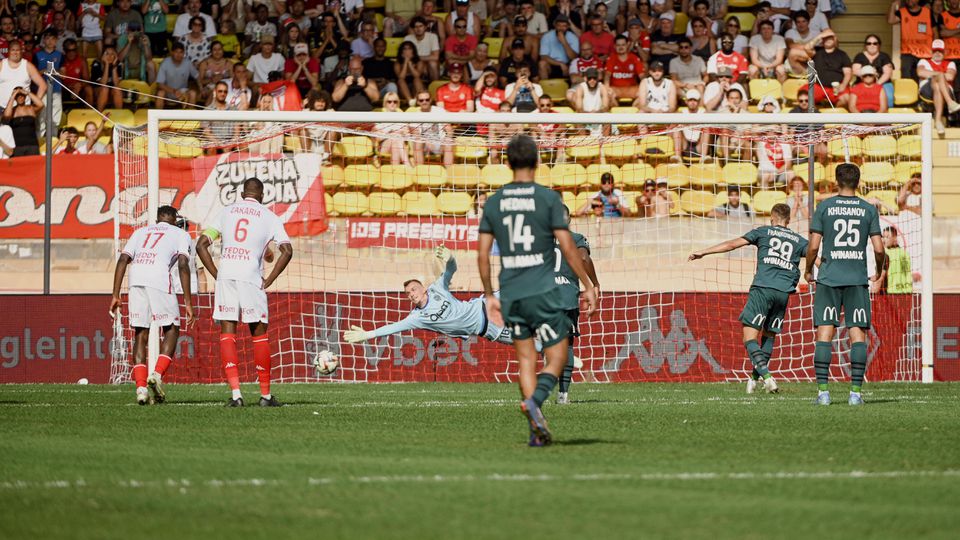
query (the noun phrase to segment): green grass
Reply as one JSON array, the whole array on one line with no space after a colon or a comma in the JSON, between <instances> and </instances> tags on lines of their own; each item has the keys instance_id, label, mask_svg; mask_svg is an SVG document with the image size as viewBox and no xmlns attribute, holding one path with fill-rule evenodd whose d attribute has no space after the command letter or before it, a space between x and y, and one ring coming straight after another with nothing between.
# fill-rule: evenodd
<instances>
[{"instance_id":1,"label":"green grass","mask_svg":"<svg viewBox=\"0 0 960 540\"><path fill-rule=\"evenodd\" d=\"M846 385L833 384L835 404L828 408L812 406L813 384L787 384L780 396L748 396L736 384L574 385L572 405L545 407L558 443L548 448L528 448L515 385L408 384L404 385L278 385L274 393L292 405L281 409L223 409L227 393L223 386L169 386L167 406L134 406L132 387L32 385L0 387L0 538L320 538L712 538L955 538L960 525L960 385L868 384L863 408L846 406ZM256 388L248 386L244 395L255 402Z\"/></svg>"}]
</instances>

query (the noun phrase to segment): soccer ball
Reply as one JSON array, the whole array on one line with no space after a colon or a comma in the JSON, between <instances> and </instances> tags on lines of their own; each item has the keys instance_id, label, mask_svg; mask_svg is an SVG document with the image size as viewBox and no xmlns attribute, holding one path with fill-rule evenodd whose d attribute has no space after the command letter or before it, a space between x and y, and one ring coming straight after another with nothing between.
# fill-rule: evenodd
<instances>
[{"instance_id":1,"label":"soccer ball","mask_svg":"<svg viewBox=\"0 0 960 540\"><path fill-rule=\"evenodd\" d=\"M324 377L334 375L339 366L339 361L337 356L332 352L327 349L316 354L313 361L314 367L318 377Z\"/></svg>"}]
</instances>

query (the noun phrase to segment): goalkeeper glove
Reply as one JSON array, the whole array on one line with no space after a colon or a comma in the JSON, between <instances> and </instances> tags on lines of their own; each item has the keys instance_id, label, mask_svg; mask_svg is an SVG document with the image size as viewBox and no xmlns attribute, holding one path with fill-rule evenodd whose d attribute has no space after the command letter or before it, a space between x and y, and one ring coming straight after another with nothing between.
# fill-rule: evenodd
<instances>
[{"instance_id":1,"label":"goalkeeper glove","mask_svg":"<svg viewBox=\"0 0 960 540\"><path fill-rule=\"evenodd\" d=\"M369 333L363 330L363 328L358 326L352 326L351 329L344 332L344 339L349 343L355 343L365 341L371 337Z\"/></svg>"},{"instance_id":2,"label":"goalkeeper glove","mask_svg":"<svg viewBox=\"0 0 960 540\"><path fill-rule=\"evenodd\" d=\"M438 245L434 251L435 257L439 260L444 264L448 262L451 257L451 251L443 245Z\"/></svg>"}]
</instances>

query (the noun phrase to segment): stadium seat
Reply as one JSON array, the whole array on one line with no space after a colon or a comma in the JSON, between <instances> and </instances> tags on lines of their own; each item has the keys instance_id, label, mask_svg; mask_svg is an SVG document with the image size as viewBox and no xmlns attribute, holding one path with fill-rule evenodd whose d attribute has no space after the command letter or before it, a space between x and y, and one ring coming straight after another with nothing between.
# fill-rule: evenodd
<instances>
[{"instance_id":1,"label":"stadium seat","mask_svg":"<svg viewBox=\"0 0 960 540\"><path fill-rule=\"evenodd\" d=\"M727 21L732 16L736 16L740 23L741 34L748 35L751 33L756 17L753 12L745 11L739 11L737 12L728 13L726 19Z\"/></svg>"},{"instance_id":2,"label":"stadium seat","mask_svg":"<svg viewBox=\"0 0 960 540\"><path fill-rule=\"evenodd\" d=\"M672 207L670 211L670 215L680 215L682 211L680 201L680 196L678 192L671 189L668 193L671 199Z\"/></svg>"},{"instance_id":3,"label":"stadium seat","mask_svg":"<svg viewBox=\"0 0 960 540\"><path fill-rule=\"evenodd\" d=\"M385 57L392 59L396 58L398 54L400 46L405 38L401 37L385 37L386 44L386 48Z\"/></svg>"},{"instance_id":4,"label":"stadium seat","mask_svg":"<svg viewBox=\"0 0 960 540\"><path fill-rule=\"evenodd\" d=\"M202 155L201 141L195 137L185 136L176 136L166 139L165 147L168 156L172 158L192 158Z\"/></svg>"},{"instance_id":5,"label":"stadium seat","mask_svg":"<svg viewBox=\"0 0 960 540\"><path fill-rule=\"evenodd\" d=\"M640 140L639 145L640 153L648 159L658 160L667 159L674 155L674 151L673 140L671 136L663 135L653 135L647 136Z\"/></svg>"},{"instance_id":6,"label":"stadium seat","mask_svg":"<svg viewBox=\"0 0 960 540\"><path fill-rule=\"evenodd\" d=\"M100 125L103 119L99 112L94 110L83 108L79 108L68 111L66 125L76 129L82 134L84 130L86 123L91 121L98 125Z\"/></svg>"},{"instance_id":7,"label":"stadium seat","mask_svg":"<svg viewBox=\"0 0 960 540\"><path fill-rule=\"evenodd\" d=\"M481 179L481 171L479 166L471 164L455 164L447 167L446 179L449 185L459 188L474 188L480 185Z\"/></svg>"},{"instance_id":8,"label":"stadium seat","mask_svg":"<svg viewBox=\"0 0 960 540\"><path fill-rule=\"evenodd\" d=\"M712 192L695 190L687 190L682 193L680 197L680 208L685 213L697 215L703 215L707 213L715 207L714 199L715 197Z\"/></svg>"},{"instance_id":9,"label":"stadium seat","mask_svg":"<svg viewBox=\"0 0 960 540\"><path fill-rule=\"evenodd\" d=\"M723 167L722 176L724 184L729 185L749 186L755 184L758 178L758 171L756 166L751 163L741 162L729 162Z\"/></svg>"},{"instance_id":10,"label":"stadium seat","mask_svg":"<svg viewBox=\"0 0 960 540\"><path fill-rule=\"evenodd\" d=\"M437 200L436 196L429 192L416 192L408 191L402 195L402 210L406 215L417 216L428 216L437 215Z\"/></svg>"},{"instance_id":11,"label":"stadium seat","mask_svg":"<svg viewBox=\"0 0 960 540\"><path fill-rule=\"evenodd\" d=\"M551 108L555 113L566 114L574 114L575 112L571 107L565 106L555 106Z\"/></svg>"},{"instance_id":12,"label":"stadium seat","mask_svg":"<svg viewBox=\"0 0 960 540\"><path fill-rule=\"evenodd\" d=\"M568 158L577 161L590 161L599 160L600 154L600 147L595 137L585 136L576 136L568 138L565 144L565 152Z\"/></svg>"},{"instance_id":13,"label":"stadium seat","mask_svg":"<svg viewBox=\"0 0 960 540\"><path fill-rule=\"evenodd\" d=\"M841 139L830 139L828 143L828 153L832 158L846 161L849 153L849 160L859 158L862 154L862 141L857 137L854 136Z\"/></svg>"},{"instance_id":14,"label":"stadium seat","mask_svg":"<svg viewBox=\"0 0 960 540\"><path fill-rule=\"evenodd\" d=\"M445 185L447 181L446 175L446 171L442 165L432 164L417 165L414 172L415 180L415 185L428 188L439 188Z\"/></svg>"},{"instance_id":15,"label":"stadium seat","mask_svg":"<svg viewBox=\"0 0 960 540\"><path fill-rule=\"evenodd\" d=\"M175 13L167 13L166 16L166 32L171 35L174 30L176 25L176 21L179 15Z\"/></svg>"},{"instance_id":16,"label":"stadium seat","mask_svg":"<svg viewBox=\"0 0 960 540\"><path fill-rule=\"evenodd\" d=\"M899 206L897 202L897 192L893 190L872 190L867 193L865 197L869 200L874 199L881 201L880 209L882 214L894 215L899 213Z\"/></svg>"},{"instance_id":17,"label":"stadium seat","mask_svg":"<svg viewBox=\"0 0 960 540\"><path fill-rule=\"evenodd\" d=\"M381 177L379 169L369 164L360 164L356 165L349 165L344 168L344 185L352 188L367 189L380 185L380 181Z\"/></svg>"},{"instance_id":18,"label":"stadium seat","mask_svg":"<svg viewBox=\"0 0 960 540\"><path fill-rule=\"evenodd\" d=\"M481 170L481 175L480 180L483 185L492 189L496 189L512 182L512 172L507 165L499 164L485 165Z\"/></svg>"},{"instance_id":19,"label":"stadium seat","mask_svg":"<svg viewBox=\"0 0 960 540\"><path fill-rule=\"evenodd\" d=\"M334 191L345 182L344 172L341 167L334 165L328 165L321 168L320 173L320 177L325 191Z\"/></svg>"},{"instance_id":20,"label":"stadium seat","mask_svg":"<svg viewBox=\"0 0 960 540\"><path fill-rule=\"evenodd\" d=\"M715 207L719 207L728 202L728 193L724 190L713 195L713 203ZM741 191L741 195L740 199L741 203L744 203L753 206L753 202L750 194L745 191Z\"/></svg>"},{"instance_id":21,"label":"stadium seat","mask_svg":"<svg viewBox=\"0 0 960 540\"><path fill-rule=\"evenodd\" d=\"M731 0L726 4L731 8L753 8L760 0Z\"/></svg>"},{"instance_id":22,"label":"stadium seat","mask_svg":"<svg viewBox=\"0 0 960 540\"><path fill-rule=\"evenodd\" d=\"M112 128L116 124L127 127L132 127L136 125L133 112L126 109L105 109L104 114L110 119L105 123L105 128Z\"/></svg>"},{"instance_id":23,"label":"stadium seat","mask_svg":"<svg viewBox=\"0 0 960 540\"><path fill-rule=\"evenodd\" d=\"M39 145L40 155L46 155L46 142L45 137L39 139ZM56 148L59 142L59 137L53 137L52 142L54 148Z\"/></svg>"},{"instance_id":24,"label":"stadium seat","mask_svg":"<svg viewBox=\"0 0 960 540\"><path fill-rule=\"evenodd\" d=\"M574 189L578 187L587 185L588 183L586 171L582 165L574 163L562 163L554 166L551 170L550 176L551 180L551 185L553 188L566 189Z\"/></svg>"},{"instance_id":25,"label":"stadium seat","mask_svg":"<svg viewBox=\"0 0 960 540\"><path fill-rule=\"evenodd\" d=\"M431 82L428 87L428 90L434 100L436 100L436 95L437 89L449 82L449 80L443 79L439 79Z\"/></svg>"},{"instance_id":26,"label":"stadium seat","mask_svg":"<svg viewBox=\"0 0 960 540\"><path fill-rule=\"evenodd\" d=\"M488 46L488 54L489 58L499 58L503 46L504 38L498 37L487 37L483 40Z\"/></svg>"},{"instance_id":27,"label":"stadium seat","mask_svg":"<svg viewBox=\"0 0 960 540\"><path fill-rule=\"evenodd\" d=\"M586 167L586 172L587 182L591 187L598 188L600 187L600 178L603 174L608 172L612 174L614 178L615 185L623 185L621 171L618 166L610 164L604 164L592 163Z\"/></svg>"},{"instance_id":28,"label":"stadium seat","mask_svg":"<svg viewBox=\"0 0 960 540\"><path fill-rule=\"evenodd\" d=\"M565 191L561 193L563 203L570 211L572 215L577 209L575 205L576 203L576 196L573 192Z\"/></svg>"},{"instance_id":29,"label":"stadium seat","mask_svg":"<svg viewBox=\"0 0 960 540\"><path fill-rule=\"evenodd\" d=\"M474 199L469 193L462 192L443 192L437 198L437 205L442 215L466 215L472 208L474 203Z\"/></svg>"},{"instance_id":30,"label":"stadium seat","mask_svg":"<svg viewBox=\"0 0 960 540\"><path fill-rule=\"evenodd\" d=\"M127 79L119 81L118 85L120 88L128 91L123 94L123 102L137 106L151 104L154 98L150 96L156 95L156 84L152 85L140 80L134 80Z\"/></svg>"},{"instance_id":31,"label":"stadium seat","mask_svg":"<svg viewBox=\"0 0 960 540\"><path fill-rule=\"evenodd\" d=\"M293 153L302 153L301 141L301 137L294 135L285 135L283 148L284 152Z\"/></svg>"},{"instance_id":32,"label":"stadium seat","mask_svg":"<svg viewBox=\"0 0 960 540\"><path fill-rule=\"evenodd\" d=\"M588 204L596 193L596 191L583 191L578 193L577 194L573 205L571 208L571 213L575 213Z\"/></svg>"},{"instance_id":33,"label":"stadium seat","mask_svg":"<svg viewBox=\"0 0 960 540\"><path fill-rule=\"evenodd\" d=\"M912 79L902 78L893 81L894 87L894 102L895 106L907 106L914 105L919 100L919 94L918 83Z\"/></svg>"},{"instance_id":34,"label":"stadium seat","mask_svg":"<svg viewBox=\"0 0 960 540\"><path fill-rule=\"evenodd\" d=\"M901 135L897 141L897 155L902 158L911 159L917 159L921 157L922 151L922 141L919 135Z\"/></svg>"},{"instance_id":35,"label":"stadium seat","mask_svg":"<svg viewBox=\"0 0 960 540\"><path fill-rule=\"evenodd\" d=\"M751 102L758 103L764 97L769 96L774 98L779 102L782 97L782 90L779 81L775 79L754 79L749 81L749 91Z\"/></svg>"},{"instance_id":36,"label":"stadium seat","mask_svg":"<svg viewBox=\"0 0 960 540\"><path fill-rule=\"evenodd\" d=\"M339 215L350 216L355 216L368 212L369 206L368 198L365 194L357 192L338 192L333 195L332 199L334 212Z\"/></svg>"},{"instance_id":37,"label":"stadium seat","mask_svg":"<svg viewBox=\"0 0 960 540\"><path fill-rule=\"evenodd\" d=\"M786 101L790 103L795 103L797 100L798 92L807 82L803 79L791 79L784 80L781 90L783 96Z\"/></svg>"},{"instance_id":38,"label":"stadium seat","mask_svg":"<svg viewBox=\"0 0 960 540\"><path fill-rule=\"evenodd\" d=\"M448 12L434 12L434 14L433 15L442 21L446 21L445 20L448 15Z\"/></svg>"},{"instance_id":39,"label":"stadium seat","mask_svg":"<svg viewBox=\"0 0 960 540\"><path fill-rule=\"evenodd\" d=\"M806 182L809 182L809 166L805 163L800 164L795 164L792 168L795 174ZM822 164L818 163L814 163L814 183L819 183L825 179L825 170Z\"/></svg>"},{"instance_id":40,"label":"stadium seat","mask_svg":"<svg viewBox=\"0 0 960 540\"><path fill-rule=\"evenodd\" d=\"M681 10L674 12L675 16L673 34L680 35L685 34L687 24L689 20L688 14Z\"/></svg>"},{"instance_id":41,"label":"stadium seat","mask_svg":"<svg viewBox=\"0 0 960 540\"><path fill-rule=\"evenodd\" d=\"M865 162L861 168L861 181L866 184L872 186L887 186L890 182L894 180L894 167L892 163L886 162Z\"/></svg>"},{"instance_id":42,"label":"stadium seat","mask_svg":"<svg viewBox=\"0 0 960 540\"><path fill-rule=\"evenodd\" d=\"M916 110L910 107L890 107L887 112L890 114L912 114L917 112Z\"/></svg>"},{"instance_id":43,"label":"stadium seat","mask_svg":"<svg viewBox=\"0 0 960 540\"><path fill-rule=\"evenodd\" d=\"M335 213L334 208L333 198L331 194L325 191L324 196L324 209L327 214L332 215Z\"/></svg>"},{"instance_id":44,"label":"stadium seat","mask_svg":"<svg viewBox=\"0 0 960 540\"><path fill-rule=\"evenodd\" d=\"M547 187L551 187L551 170L549 166L543 163L541 163L537 168L535 175L535 179L536 183L543 185Z\"/></svg>"},{"instance_id":45,"label":"stadium seat","mask_svg":"<svg viewBox=\"0 0 960 540\"><path fill-rule=\"evenodd\" d=\"M600 147L602 154L607 161L620 162L632 161L635 157L637 153L637 142L633 139L623 139L625 140L614 141L605 143Z\"/></svg>"},{"instance_id":46,"label":"stadium seat","mask_svg":"<svg viewBox=\"0 0 960 540\"><path fill-rule=\"evenodd\" d=\"M461 160L475 161L485 159L488 152L488 144L487 139L480 137L472 137L462 136L455 139L454 157Z\"/></svg>"},{"instance_id":47,"label":"stadium seat","mask_svg":"<svg viewBox=\"0 0 960 540\"><path fill-rule=\"evenodd\" d=\"M379 188L388 191L397 191L404 190L410 187L414 184L415 176L415 169L409 165L382 165L379 170Z\"/></svg>"},{"instance_id":48,"label":"stadium seat","mask_svg":"<svg viewBox=\"0 0 960 540\"><path fill-rule=\"evenodd\" d=\"M374 150L372 141L367 136L343 136L334 146L333 151L333 155L344 160L365 160L373 156Z\"/></svg>"},{"instance_id":49,"label":"stadium seat","mask_svg":"<svg viewBox=\"0 0 960 540\"><path fill-rule=\"evenodd\" d=\"M196 120L179 120L177 121L165 121L159 122L159 130L164 131L197 132L201 127L201 123Z\"/></svg>"},{"instance_id":50,"label":"stadium seat","mask_svg":"<svg viewBox=\"0 0 960 540\"><path fill-rule=\"evenodd\" d=\"M686 187L690 184L689 171L687 166L681 163L661 163L656 166L654 178L666 178L670 187L680 188L681 187Z\"/></svg>"},{"instance_id":51,"label":"stadium seat","mask_svg":"<svg viewBox=\"0 0 960 540\"><path fill-rule=\"evenodd\" d=\"M613 106L610 111L613 114L636 114L640 111L638 108L630 106ZM635 132L637 130L637 126L634 122L633 124L618 124L617 127L621 133Z\"/></svg>"},{"instance_id":52,"label":"stadium seat","mask_svg":"<svg viewBox=\"0 0 960 540\"><path fill-rule=\"evenodd\" d=\"M716 186L721 182L722 174L722 169L718 163L695 163L690 165L688 171L689 179L689 183L696 186L700 186L704 189L711 189ZM676 186L680 188L685 186ZM671 182L671 187L674 187Z\"/></svg>"},{"instance_id":53,"label":"stadium seat","mask_svg":"<svg viewBox=\"0 0 960 540\"><path fill-rule=\"evenodd\" d=\"M566 102L566 93L569 88L569 85L566 79L544 79L539 82L544 94L548 96L555 102Z\"/></svg>"},{"instance_id":54,"label":"stadium seat","mask_svg":"<svg viewBox=\"0 0 960 540\"><path fill-rule=\"evenodd\" d=\"M148 109L141 108L134 111L134 121L136 126L142 126L147 123L148 115Z\"/></svg>"},{"instance_id":55,"label":"stadium seat","mask_svg":"<svg viewBox=\"0 0 960 540\"><path fill-rule=\"evenodd\" d=\"M863 155L872 158L893 158L897 153L897 140L893 136L887 135L868 135L863 140Z\"/></svg>"},{"instance_id":56,"label":"stadium seat","mask_svg":"<svg viewBox=\"0 0 960 540\"><path fill-rule=\"evenodd\" d=\"M368 201L369 211L375 215L386 216L390 216L398 214L402 210L401 196L394 192L374 192L369 195Z\"/></svg>"},{"instance_id":57,"label":"stadium seat","mask_svg":"<svg viewBox=\"0 0 960 540\"><path fill-rule=\"evenodd\" d=\"M778 190L762 190L755 193L754 197L753 206L756 212L767 215L770 214L772 207L776 204L785 202L787 198L786 193Z\"/></svg>"},{"instance_id":58,"label":"stadium seat","mask_svg":"<svg viewBox=\"0 0 960 540\"><path fill-rule=\"evenodd\" d=\"M630 163L624 164L621 168L621 178L617 179L614 185L621 185L626 189L641 189L647 179L654 179L656 175L653 167L649 164L640 162L641 163Z\"/></svg>"},{"instance_id":59,"label":"stadium seat","mask_svg":"<svg viewBox=\"0 0 960 540\"><path fill-rule=\"evenodd\" d=\"M916 172L922 172L922 163L917 161L900 161L895 165L894 172L894 178L893 183L896 185L901 185L906 184L910 177Z\"/></svg>"}]
</instances>

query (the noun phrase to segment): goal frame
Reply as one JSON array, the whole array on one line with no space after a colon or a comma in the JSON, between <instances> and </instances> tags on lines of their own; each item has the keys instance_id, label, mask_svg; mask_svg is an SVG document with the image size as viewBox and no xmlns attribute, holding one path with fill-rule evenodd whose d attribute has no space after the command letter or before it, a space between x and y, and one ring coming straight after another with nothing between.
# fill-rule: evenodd
<instances>
[{"instance_id":1,"label":"goal frame","mask_svg":"<svg viewBox=\"0 0 960 540\"><path fill-rule=\"evenodd\" d=\"M865 114L861 113L742 113L683 114L557 113L549 116L549 123L578 125L599 124L693 125L705 124L718 125L832 124L875 125L915 124L920 126L922 176L929 181L922 182L922 196L921 224L922 228L921 307L921 383L933 383L934 350L932 246L932 165L933 119L930 113ZM539 123L541 117L527 113L503 114L469 113L413 113L310 111L234 111L149 109L147 117L147 213L149 222L154 223L159 201L160 123L166 121L225 121L262 122L395 123L414 124L433 123L466 124L489 123L524 124ZM151 370L159 353L159 329L151 327L148 359ZM815 185L810 181L811 196Z\"/></svg>"}]
</instances>

